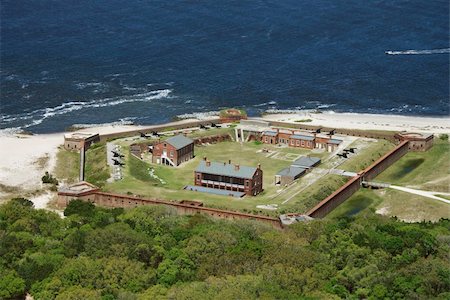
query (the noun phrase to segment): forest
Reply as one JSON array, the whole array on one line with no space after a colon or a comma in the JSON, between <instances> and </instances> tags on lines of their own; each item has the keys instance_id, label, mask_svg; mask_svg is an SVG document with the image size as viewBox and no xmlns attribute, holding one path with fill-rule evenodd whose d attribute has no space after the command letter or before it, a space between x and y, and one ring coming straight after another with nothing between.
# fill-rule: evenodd
<instances>
[{"instance_id":1,"label":"forest","mask_svg":"<svg viewBox=\"0 0 450 300\"><path fill-rule=\"evenodd\" d=\"M204 215L180 216L166 207L145 206L127 210L99 208L88 202L72 200L64 212L64 219L54 212L34 208L31 200L16 198L0 206L0 299L22 299L27 293L36 299L274 299L450 299L450 220L443 219L436 223L406 223L368 211L355 217L316 220L291 226L282 231L253 221L230 221L213 219Z\"/></svg>"}]
</instances>

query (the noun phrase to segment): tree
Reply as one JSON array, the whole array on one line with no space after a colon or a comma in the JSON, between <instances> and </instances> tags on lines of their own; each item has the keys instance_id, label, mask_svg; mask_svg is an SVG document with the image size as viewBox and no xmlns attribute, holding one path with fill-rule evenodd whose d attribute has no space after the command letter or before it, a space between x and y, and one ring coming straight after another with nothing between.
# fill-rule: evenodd
<instances>
[{"instance_id":1,"label":"tree","mask_svg":"<svg viewBox=\"0 0 450 300\"><path fill-rule=\"evenodd\" d=\"M0 299L10 299L25 295L25 282L14 270L10 270L6 269L0 267Z\"/></svg>"}]
</instances>

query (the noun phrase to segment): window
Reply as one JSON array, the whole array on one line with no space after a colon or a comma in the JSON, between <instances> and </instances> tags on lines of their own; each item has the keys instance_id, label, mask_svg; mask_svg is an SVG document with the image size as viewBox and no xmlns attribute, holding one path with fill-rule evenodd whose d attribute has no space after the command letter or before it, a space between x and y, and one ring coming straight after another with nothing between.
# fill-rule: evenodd
<instances>
[{"instance_id":1,"label":"window","mask_svg":"<svg viewBox=\"0 0 450 300\"><path fill-rule=\"evenodd\" d=\"M291 140L291 145L294 145L294 140Z\"/></svg>"},{"instance_id":2,"label":"window","mask_svg":"<svg viewBox=\"0 0 450 300\"><path fill-rule=\"evenodd\" d=\"M162 145L165 147L167 147L167 144L165 143Z\"/></svg>"},{"instance_id":3,"label":"window","mask_svg":"<svg viewBox=\"0 0 450 300\"><path fill-rule=\"evenodd\" d=\"M305 143L302 139L301 144L301 146L304 146Z\"/></svg>"},{"instance_id":4,"label":"window","mask_svg":"<svg viewBox=\"0 0 450 300\"><path fill-rule=\"evenodd\" d=\"M298 139L296 142L297 146L301 145L300 144L300 141Z\"/></svg>"},{"instance_id":5,"label":"window","mask_svg":"<svg viewBox=\"0 0 450 300\"><path fill-rule=\"evenodd\" d=\"M200 180L201 175L199 174L197 174L197 180Z\"/></svg>"},{"instance_id":6,"label":"window","mask_svg":"<svg viewBox=\"0 0 450 300\"><path fill-rule=\"evenodd\" d=\"M170 152L170 156L173 157L174 155L174 153L172 149Z\"/></svg>"}]
</instances>

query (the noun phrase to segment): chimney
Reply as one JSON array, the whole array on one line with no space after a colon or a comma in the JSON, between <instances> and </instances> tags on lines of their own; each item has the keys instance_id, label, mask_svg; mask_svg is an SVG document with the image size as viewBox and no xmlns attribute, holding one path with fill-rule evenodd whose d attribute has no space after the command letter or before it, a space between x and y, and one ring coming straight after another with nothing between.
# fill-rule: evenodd
<instances>
[{"instance_id":1,"label":"chimney","mask_svg":"<svg viewBox=\"0 0 450 300\"><path fill-rule=\"evenodd\" d=\"M277 134L279 134L280 129L278 127L276 130Z\"/></svg>"},{"instance_id":2,"label":"chimney","mask_svg":"<svg viewBox=\"0 0 450 300\"><path fill-rule=\"evenodd\" d=\"M294 135L295 135L295 130L291 130L291 134Z\"/></svg>"},{"instance_id":3,"label":"chimney","mask_svg":"<svg viewBox=\"0 0 450 300\"><path fill-rule=\"evenodd\" d=\"M223 165L226 166L226 162L224 162Z\"/></svg>"},{"instance_id":4,"label":"chimney","mask_svg":"<svg viewBox=\"0 0 450 300\"><path fill-rule=\"evenodd\" d=\"M238 171L240 167L239 164L236 164L235 167L235 171Z\"/></svg>"},{"instance_id":5,"label":"chimney","mask_svg":"<svg viewBox=\"0 0 450 300\"><path fill-rule=\"evenodd\" d=\"M211 163L208 159L206 162L206 166L208 167L212 164Z\"/></svg>"},{"instance_id":6,"label":"chimney","mask_svg":"<svg viewBox=\"0 0 450 300\"><path fill-rule=\"evenodd\" d=\"M228 164L231 164L231 160L230 161L229 159Z\"/></svg>"},{"instance_id":7,"label":"chimney","mask_svg":"<svg viewBox=\"0 0 450 300\"><path fill-rule=\"evenodd\" d=\"M207 161L207 157L205 155L203 158L204 161Z\"/></svg>"},{"instance_id":8,"label":"chimney","mask_svg":"<svg viewBox=\"0 0 450 300\"><path fill-rule=\"evenodd\" d=\"M261 169L261 165L262 164L258 163L257 168L260 169Z\"/></svg>"}]
</instances>

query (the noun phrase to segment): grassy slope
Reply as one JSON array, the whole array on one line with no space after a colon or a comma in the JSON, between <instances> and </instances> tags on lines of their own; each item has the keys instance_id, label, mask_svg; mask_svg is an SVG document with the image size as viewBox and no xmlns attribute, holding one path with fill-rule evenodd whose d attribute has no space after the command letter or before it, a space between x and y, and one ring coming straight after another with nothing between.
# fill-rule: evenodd
<instances>
[{"instance_id":1,"label":"grassy slope","mask_svg":"<svg viewBox=\"0 0 450 300\"><path fill-rule=\"evenodd\" d=\"M55 168L53 172L56 178L61 181L65 181L69 183L73 183L77 181L79 176L79 172L80 154L77 152L68 151L61 147L60 147L57 154L57 160Z\"/></svg>"},{"instance_id":2,"label":"grassy slope","mask_svg":"<svg viewBox=\"0 0 450 300\"><path fill-rule=\"evenodd\" d=\"M351 160L348 160L338 167L347 171L359 172L364 169L374 162L390 150L394 148L394 146L391 142L384 140L379 140L379 141L370 145L362 151L357 153Z\"/></svg>"},{"instance_id":3,"label":"grassy slope","mask_svg":"<svg viewBox=\"0 0 450 300\"><path fill-rule=\"evenodd\" d=\"M403 157L397 162L376 178L377 181L387 182L407 186L415 186L424 189L445 192L449 192L450 168L450 143L439 139L435 139L435 144L428 152L410 152Z\"/></svg>"},{"instance_id":4,"label":"grassy slope","mask_svg":"<svg viewBox=\"0 0 450 300\"><path fill-rule=\"evenodd\" d=\"M100 143L93 146L86 151L85 174L85 179L89 182L100 187L104 185L106 181L110 176L110 169L107 164L106 147L106 143Z\"/></svg>"},{"instance_id":5,"label":"grassy slope","mask_svg":"<svg viewBox=\"0 0 450 300\"><path fill-rule=\"evenodd\" d=\"M417 221L426 220L435 221L441 218L450 218L450 206L446 203L420 196L395 190L372 190L362 189L350 198L329 215L329 217L335 217L345 215L353 215L367 208L391 216L396 216L403 220L410 221ZM449 143L441 140L435 140L435 144L433 148L426 152L410 152L389 168L375 179L376 181L393 183L398 185L409 186L414 186L422 189L448 192L449 172Z\"/></svg>"}]
</instances>

